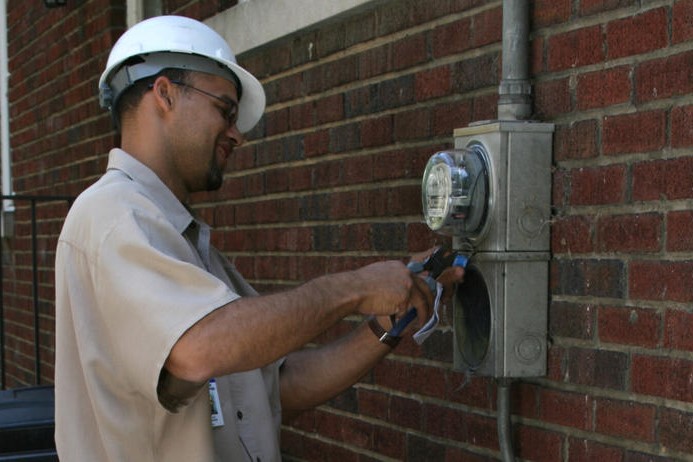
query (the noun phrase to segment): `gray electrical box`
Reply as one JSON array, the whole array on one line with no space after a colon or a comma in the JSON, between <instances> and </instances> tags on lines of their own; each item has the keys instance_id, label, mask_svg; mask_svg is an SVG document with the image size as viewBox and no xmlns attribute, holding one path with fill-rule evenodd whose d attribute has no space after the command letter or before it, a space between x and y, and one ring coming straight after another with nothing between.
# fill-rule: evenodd
<instances>
[{"instance_id":1,"label":"gray electrical box","mask_svg":"<svg viewBox=\"0 0 693 462\"><path fill-rule=\"evenodd\" d=\"M545 375L547 351L548 267L550 256L550 221L552 145L553 124L519 121L498 121L455 130L455 149L476 152L478 157L487 160L487 192L485 222L481 232L473 235L453 234L453 245L459 249L473 247L474 253L466 272L465 281L457 287L454 303L454 324L455 338L454 367L459 370L469 370L478 375L497 377L525 377Z\"/></svg>"}]
</instances>

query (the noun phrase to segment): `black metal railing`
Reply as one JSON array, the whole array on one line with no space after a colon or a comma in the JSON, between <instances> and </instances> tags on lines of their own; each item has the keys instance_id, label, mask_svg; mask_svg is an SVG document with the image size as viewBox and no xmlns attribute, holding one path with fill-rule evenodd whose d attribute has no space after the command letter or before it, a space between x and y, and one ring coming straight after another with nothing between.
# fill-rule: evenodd
<instances>
[{"instance_id":1,"label":"black metal railing","mask_svg":"<svg viewBox=\"0 0 693 462\"><path fill-rule=\"evenodd\" d=\"M47 202L67 202L69 208L75 197L58 195L0 195L0 199L18 202L29 202L30 206L31 228L32 285L33 315L34 343L34 353L35 385L41 385L41 375L39 322L40 318L39 311L38 249L37 204ZM0 244L0 373L1 390L6 388L5 337L4 281L3 267L4 267L3 245Z\"/></svg>"}]
</instances>

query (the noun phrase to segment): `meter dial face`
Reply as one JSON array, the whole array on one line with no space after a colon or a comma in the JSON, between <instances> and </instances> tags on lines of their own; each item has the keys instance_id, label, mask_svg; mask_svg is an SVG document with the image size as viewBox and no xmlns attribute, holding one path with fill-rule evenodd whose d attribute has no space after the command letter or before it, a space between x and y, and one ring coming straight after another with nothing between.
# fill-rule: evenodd
<instances>
[{"instance_id":1,"label":"meter dial face","mask_svg":"<svg viewBox=\"0 0 693 462\"><path fill-rule=\"evenodd\" d=\"M450 168L445 162L433 163L425 176L423 200L424 214L428 225L432 230L437 230L443 227L450 212L450 199L452 186L451 181Z\"/></svg>"},{"instance_id":2,"label":"meter dial face","mask_svg":"<svg viewBox=\"0 0 693 462\"><path fill-rule=\"evenodd\" d=\"M480 236L485 227L489 204L489 186L487 161L482 147L474 145L467 149L439 152L429 159L422 182L422 201L424 217L429 228L435 231L448 234L460 235L472 238Z\"/></svg>"}]
</instances>

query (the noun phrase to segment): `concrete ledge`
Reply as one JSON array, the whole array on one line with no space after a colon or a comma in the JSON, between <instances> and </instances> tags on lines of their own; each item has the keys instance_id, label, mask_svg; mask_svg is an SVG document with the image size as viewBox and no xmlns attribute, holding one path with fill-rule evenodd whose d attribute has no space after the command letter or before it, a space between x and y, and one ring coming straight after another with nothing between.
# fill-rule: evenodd
<instances>
[{"instance_id":1,"label":"concrete ledge","mask_svg":"<svg viewBox=\"0 0 693 462\"><path fill-rule=\"evenodd\" d=\"M204 22L222 35L227 41L236 55L252 49L345 12L365 5L378 0L342 0L338 1L312 0L247 0L241 2L237 5L208 19Z\"/></svg>"}]
</instances>

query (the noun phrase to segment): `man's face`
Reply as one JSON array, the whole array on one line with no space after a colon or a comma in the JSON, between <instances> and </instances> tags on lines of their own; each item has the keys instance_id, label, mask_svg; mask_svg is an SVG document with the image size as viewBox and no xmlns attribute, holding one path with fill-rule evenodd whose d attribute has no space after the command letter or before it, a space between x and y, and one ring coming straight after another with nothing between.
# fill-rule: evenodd
<instances>
[{"instance_id":1,"label":"man's face","mask_svg":"<svg viewBox=\"0 0 693 462\"><path fill-rule=\"evenodd\" d=\"M176 154L175 162L179 165L178 171L186 186L187 192L208 191L217 190L222 186L224 173L229 158L234 148L244 141L235 124L237 109L237 94L235 86L229 81L219 77L193 72L189 81L174 84L182 91L177 123L171 137L176 141L171 144Z\"/></svg>"}]
</instances>

